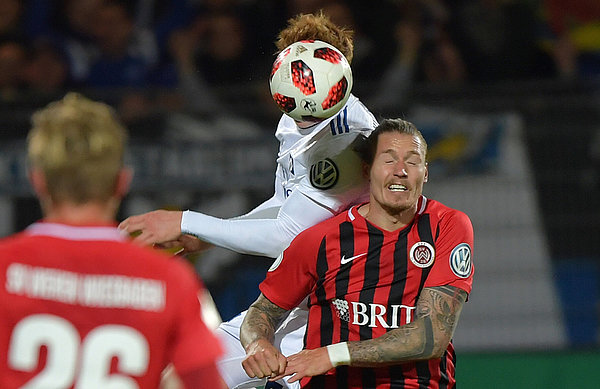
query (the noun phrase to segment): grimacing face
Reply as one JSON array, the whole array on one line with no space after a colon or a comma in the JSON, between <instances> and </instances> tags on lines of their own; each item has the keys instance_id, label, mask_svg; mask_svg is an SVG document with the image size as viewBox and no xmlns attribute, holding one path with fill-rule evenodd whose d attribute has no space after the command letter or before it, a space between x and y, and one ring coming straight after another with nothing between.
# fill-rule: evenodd
<instances>
[{"instance_id":1,"label":"grimacing face","mask_svg":"<svg viewBox=\"0 0 600 389\"><path fill-rule=\"evenodd\" d=\"M371 206L377 206L392 214L401 213L414 207L416 212L417 203L423 189L423 184L427 181L428 173L425 155L425 148L418 136L396 132L387 132L379 135L374 159L369 171L371 195Z\"/></svg>"}]
</instances>

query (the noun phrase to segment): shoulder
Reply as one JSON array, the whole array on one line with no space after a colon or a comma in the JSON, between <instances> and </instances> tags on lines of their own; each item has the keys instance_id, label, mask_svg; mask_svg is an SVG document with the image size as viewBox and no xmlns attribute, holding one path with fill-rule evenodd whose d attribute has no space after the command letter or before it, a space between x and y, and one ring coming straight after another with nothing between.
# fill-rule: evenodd
<instances>
[{"instance_id":1,"label":"shoulder","mask_svg":"<svg viewBox=\"0 0 600 389\"><path fill-rule=\"evenodd\" d=\"M141 247L129 242L124 242L121 247L121 258L129 258L132 267L131 269L133 273L142 274L149 277L163 280L169 289L173 291L177 290L183 294L197 291L198 287L201 285L200 280L189 261L182 257L169 254L161 250L145 247Z\"/></svg>"},{"instance_id":2,"label":"shoulder","mask_svg":"<svg viewBox=\"0 0 600 389\"><path fill-rule=\"evenodd\" d=\"M311 242L314 243L319 244L323 238L333 233L337 233L340 224L348 220L347 212L342 212L330 218L320 222L300 232L294 240L292 244L303 246Z\"/></svg>"},{"instance_id":3,"label":"shoulder","mask_svg":"<svg viewBox=\"0 0 600 389\"><path fill-rule=\"evenodd\" d=\"M5 252L9 251L18 250L22 248L26 248L32 244L28 243L28 239L27 235L21 232L15 234L1 238L0 239L0 252ZM0 261L7 256L0 256Z\"/></svg>"},{"instance_id":4,"label":"shoulder","mask_svg":"<svg viewBox=\"0 0 600 389\"><path fill-rule=\"evenodd\" d=\"M375 117L358 98L353 95L351 95L345 106L334 116L326 120L319 126L321 130L326 129L330 131L333 135L347 133L370 133L378 124L378 123Z\"/></svg>"},{"instance_id":5,"label":"shoulder","mask_svg":"<svg viewBox=\"0 0 600 389\"><path fill-rule=\"evenodd\" d=\"M378 121L375 117L363 103L355 96L351 95L343 111L346 113L348 122L351 127L362 128L374 129L378 125Z\"/></svg>"},{"instance_id":6,"label":"shoulder","mask_svg":"<svg viewBox=\"0 0 600 389\"><path fill-rule=\"evenodd\" d=\"M472 223L468 215L464 212L450 207L435 200L427 199L427 205L424 213L430 215L432 225L437 225L438 230L448 230L456 232L461 231L465 232L472 236L473 232L473 228Z\"/></svg>"},{"instance_id":7,"label":"shoulder","mask_svg":"<svg viewBox=\"0 0 600 389\"><path fill-rule=\"evenodd\" d=\"M436 200L431 199L427 199L427 205L426 203L425 213L435 216L441 219L446 218L469 219L468 215L464 212L448 206Z\"/></svg>"},{"instance_id":8,"label":"shoulder","mask_svg":"<svg viewBox=\"0 0 600 389\"><path fill-rule=\"evenodd\" d=\"M139 246L131 242L120 242L122 252L134 260L143 262L154 269L158 272L165 272L166 275L173 273L181 274L191 272L192 268L187 261L181 257L172 255L160 249Z\"/></svg>"},{"instance_id":9,"label":"shoulder","mask_svg":"<svg viewBox=\"0 0 600 389\"><path fill-rule=\"evenodd\" d=\"M276 138L281 141L287 134L294 133L299 133L297 128L296 123L292 118L285 114L282 114L278 122L275 134Z\"/></svg>"}]
</instances>

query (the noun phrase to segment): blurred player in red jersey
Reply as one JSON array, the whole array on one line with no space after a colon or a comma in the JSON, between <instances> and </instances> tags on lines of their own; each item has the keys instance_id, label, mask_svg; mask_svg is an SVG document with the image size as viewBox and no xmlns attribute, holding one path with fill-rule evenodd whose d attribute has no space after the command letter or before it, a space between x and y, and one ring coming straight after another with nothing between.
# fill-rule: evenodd
<instances>
[{"instance_id":1,"label":"blurred player in red jersey","mask_svg":"<svg viewBox=\"0 0 600 389\"><path fill-rule=\"evenodd\" d=\"M160 252L135 245L116 228L115 216L121 199L127 191L132 174L123 165L127 133L109 106L72 93L34 114L28 139L29 176L45 217L17 235L0 240L0 387L4 389L21 388L158 388L164 368L171 362L187 388L224 387L215 363L221 352L220 344L203 322L198 295L203 289L193 270L182 260L170 258Z\"/></svg>"},{"instance_id":2,"label":"blurred player in red jersey","mask_svg":"<svg viewBox=\"0 0 600 389\"><path fill-rule=\"evenodd\" d=\"M455 353L451 340L463 306L471 290L473 273L471 254L474 230L467 215L423 196L422 191L428 176L426 159L427 145L420 132L409 122L396 119L383 121L369 137L363 151L368 168L370 184L370 200L300 233L270 270L260 287L262 293L248 311L241 328L241 341L248 354L242 365L249 376L268 377L272 380L291 375L289 382L300 381L303 388L387 388L391 387L418 388L455 388ZM308 296L309 315L304 351L285 358L273 344L274 333L280 320Z\"/></svg>"}]
</instances>

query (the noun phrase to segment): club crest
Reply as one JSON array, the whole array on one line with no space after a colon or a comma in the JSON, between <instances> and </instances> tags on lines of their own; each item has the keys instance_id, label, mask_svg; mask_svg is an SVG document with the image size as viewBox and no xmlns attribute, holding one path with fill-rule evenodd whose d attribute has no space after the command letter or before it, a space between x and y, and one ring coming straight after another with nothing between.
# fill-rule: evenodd
<instances>
[{"instance_id":1,"label":"club crest","mask_svg":"<svg viewBox=\"0 0 600 389\"><path fill-rule=\"evenodd\" d=\"M466 278L470 276L472 271L471 250L470 246L466 243L461 243L454 248L451 253L450 258L450 266L455 275L462 278Z\"/></svg>"},{"instance_id":2,"label":"club crest","mask_svg":"<svg viewBox=\"0 0 600 389\"><path fill-rule=\"evenodd\" d=\"M327 158L317 162L311 166L310 171L310 181L312 186L318 189L324 190L332 188L338 181L339 173L338 167L336 165L331 159Z\"/></svg>"},{"instance_id":3,"label":"club crest","mask_svg":"<svg viewBox=\"0 0 600 389\"><path fill-rule=\"evenodd\" d=\"M410 252L410 259L412 263L416 266L420 268L425 268L430 266L433 264L435 257L435 251L431 244L422 241L416 243L411 247Z\"/></svg>"}]
</instances>

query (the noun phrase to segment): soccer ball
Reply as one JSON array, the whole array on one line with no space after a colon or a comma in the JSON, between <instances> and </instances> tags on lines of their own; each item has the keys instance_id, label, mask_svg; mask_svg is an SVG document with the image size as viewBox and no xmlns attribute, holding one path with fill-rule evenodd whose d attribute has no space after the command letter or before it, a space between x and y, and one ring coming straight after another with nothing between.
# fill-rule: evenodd
<instances>
[{"instance_id":1,"label":"soccer ball","mask_svg":"<svg viewBox=\"0 0 600 389\"><path fill-rule=\"evenodd\" d=\"M350 95L353 83L352 73L349 63L341 52L330 44L320 41L307 40L294 43L280 52L273 65L270 77L270 89L272 97L278 106L283 112L297 121L319 121L333 116L344 106Z\"/></svg>"}]
</instances>

